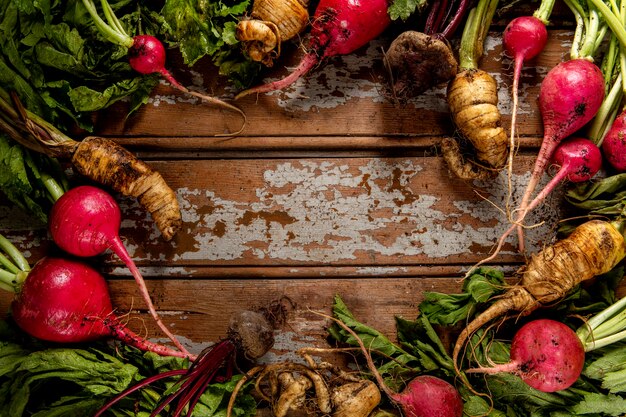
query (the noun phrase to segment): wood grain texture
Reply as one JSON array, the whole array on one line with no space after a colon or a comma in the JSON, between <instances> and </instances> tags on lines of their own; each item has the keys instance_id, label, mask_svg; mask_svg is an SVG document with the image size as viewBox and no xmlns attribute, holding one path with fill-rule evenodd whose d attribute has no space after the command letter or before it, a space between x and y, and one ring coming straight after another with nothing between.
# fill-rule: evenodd
<instances>
[{"instance_id":1,"label":"wood grain texture","mask_svg":"<svg viewBox=\"0 0 626 417\"><path fill-rule=\"evenodd\" d=\"M149 217L133 199L117 197L124 215L120 234L147 281L153 300L169 326L196 351L224 336L229 315L238 309L259 307L285 296L295 304L287 326L278 331L276 347L265 360L288 360L299 346L326 346L326 321L312 311L328 312L334 295L340 293L359 319L393 337L395 315L413 318L424 291L456 292L460 289L459 278L465 270L488 254L497 238L506 228L507 180L504 173L489 183L466 183L452 178L437 152L442 137L456 134L445 101L445 85L403 104L392 102L380 53L393 40L389 34L353 54L329 60L287 90L237 101L249 119L245 130L238 137L216 137L239 129L241 116L190 99L162 83L148 104L127 119L123 102L97 115L95 134L109 137L136 153L161 173L181 202L184 226L172 242L164 242ZM519 119L520 151L515 163L512 198L518 198L527 179L543 132L536 100L541 79L553 65L567 58L571 35L569 17L558 4L546 51L525 66L521 83ZM129 271L109 252L91 260L109 280L114 304L121 314L129 313L129 327L153 339L163 340L143 307ZM46 228L4 200L0 200L0 232L18 245L32 264L45 255L61 253L50 241ZM506 127L510 121L512 61L502 54L500 35L495 31L489 35L481 65L499 82L499 105ZM175 75L186 87L230 98L237 92L227 87L203 59L193 69L185 69L174 53ZM531 252L554 239L555 222L562 216L560 195L556 194L528 220L538 226L527 231ZM516 252L512 236L497 263L511 277L525 258ZM267 80L280 77L293 67L301 53L293 45L274 69L264 74ZM7 311L12 296L1 293L0 311ZM510 11L496 17L496 25L504 26Z\"/></svg>"}]
</instances>

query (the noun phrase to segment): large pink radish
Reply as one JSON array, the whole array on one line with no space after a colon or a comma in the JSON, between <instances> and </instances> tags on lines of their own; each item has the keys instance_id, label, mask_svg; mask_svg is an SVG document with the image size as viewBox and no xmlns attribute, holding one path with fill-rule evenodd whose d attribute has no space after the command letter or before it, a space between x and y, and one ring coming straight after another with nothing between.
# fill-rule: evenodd
<instances>
[{"instance_id":1,"label":"large pink radish","mask_svg":"<svg viewBox=\"0 0 626 417\"><path fill-rule=\"evenodd\" d=\"M585 359L585 353L583 345L575 332L563 323L548 319L538 319L527 323L517 331L512 341L510 352L510 362L503 364L499 364L494 366L468 369L465 373L486 373L493 374L504 372L516 374L529 386L543 392L553 392L565 389L575 383L582 371Z\"/></svg>"},{"instance_id":2,"label":"large pink radish","mask_svg":"<svg viewBox=\"0 0 626 417\"><path fill-rule=\"evenodd\" d=\"M81 343L111 337L142 350L154 352L161 355L195 358L193 356L146 340L125 327L114 313L105 279L92 267L80 261L69 259L45 257L35 264L17 290L17 295L11 306L13 318L20 328L32 336L46 341L62 343Z\"/></svg>"},{"instance_id":3,"label":"large pink radish","mask_svg":"<svg viewBox=\"0 0 626 417\"><path fill-rule=\"evenodd\" d=\"M576 132L594 117L601 105L605 95L604 80L601 70L590 61L582 58L568 61L559 64L550 70L543 81L540 88L539 103L544 129L543 141L540 149L529 181L519 207L520 214L525 212L534 191L548 165L551 158L556 148L562 140ZM518 229L519 245L520 251L524 251L524 243L523 228L519 224Z\"/></svg>"},{"instance_id":4,"label":"large pink radish","mask_svg":"<svg viewBox=\"0 0 626 417\"><path fill-rule=\"evenodd\" d=\"M376 38L388 27L391 21L387 11L389 5L387 0L320 0L312 19L312 25L306 53L301 60L296 69L283 79L254 87L243 91L237 95L236 99L252 94L269 92L286 88L303 76L325 59L336 56L349 54Z\"/></svg>"},{"instance_id":5,"label":"large pink radish","mask_svg":"<svg viewBox=\"0 0 626 417\"><path fill-rule=\"evenodd\" d=\"M89 257L101 254L110 249L122 260L129 269L137 284L150 313L159 327L183 353L189 353L161 320L151 299L143 277L126 249L119 236L119 231L121 224L121 212L117 203L111 195L100 188L88 185L73 188L64 193L54 204L49 215L49 228L54 241L63 250L73 255L83 257Z\"/></svg>"}]
</instances>

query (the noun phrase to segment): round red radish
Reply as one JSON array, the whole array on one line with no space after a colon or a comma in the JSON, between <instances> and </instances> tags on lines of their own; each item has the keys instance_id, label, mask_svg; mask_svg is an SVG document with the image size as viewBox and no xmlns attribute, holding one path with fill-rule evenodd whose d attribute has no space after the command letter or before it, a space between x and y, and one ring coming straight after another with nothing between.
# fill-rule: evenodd
<instances>
[{"instance_id":1,"label":"round red radish","mask_svg":"<svg viewBox=\"0 0 626 417\"><path fill-rule=\"evenodd\" d=\"M130 67L142 74L160 73L164 75L166 59L166 52L162 42L153 36L147 35L138 35L133 38L133 43L128 52Z\"/></svg>"},{"instance_id":2,"label":"round red radish","mask_svg":"<svg viewBox=\"0 0 626 417\"><path fill-rule=\"evenodd\" d=\"M602 166L602 156L600 150L593 142L585 138L575 137L566 140L557 148L553 156L552 160L555 165L559 166L561 171L564 171L564 179L571 182L576 183L587 181L593 177L599 171Z\"/></svg>"},{"instance_id":3,"label":"round red radish","mask_svg":"<svg viewBox=\"0 0 626 417\"><path fill-rule=\"evenodd\" d=\"M463 414L463 401L458 391L451 384L444 380L430 375L420 375L411 380L407 386L401 393L393 395L392 399L398 403L401 407L405 417L461 417Z\"/></svg>"},{"instance_id":4,"label":"round red radish","mask_svg":"<svg viewBox=\"0 0 626 417\"><path fill-rule=\"evenodd\" d=\"M263 93L282 89L287 87L306 74L323 60L330 57L348 54L353 52L378 36L388 27L391 21L387 11L389 5L387 0L321 0L318 4L314 13L307 51L294 71L286 77L280 80L248 89L238 94L236 98L256 93Z\"/></svg>"},{"instance_id":5,"label":"round red radish","mask_svg":"<svg viewBox=\"0 0 626 417\"><path fill-rule=\"evenodd\" d=\"M150 351L163 355L186 357L190 355L145 340L124 326L114 314L106 282L100 274L90 266L76 260L47 257L40 260L28 274L11 305L12 315L19 327L32 336L47 341L65 343L76 343L87 342L108 337L113 337L139 349Z\"/></svg>"},{"instance_id":6,"label":"round red radish","mask_svg":"<svg viewBox=\"0 0 626 417\"><path fill-rule=\"evenodd\" d=\"M55 203L51 210L49 218L49 228L54 241L60 248L73 255L83 257L91 257L102 253L108 249L112 250L126 265L135 279L141 294L153 318L159 327L182 352L189 353L165 325L160 318L153 304L143 277L125 248L119 236L119 231L121 223L121 212L119 206L112 196L105 191L97 187L86 185L73 188L64 193Z\"/></svg>"},{"instance_id":7,"label":"round red radish","mask_svg":"<svg viewBox=\"0 0 626 417\"><path fill-rule=\"evenodd\" d=\"M622 112L615 120L612 125L611 128L603 140L601 145L604 156L610 165L618 172L626 172L626 112Z\"/></svg>"},{"instance_id":8,"label":"round red radish","mask_svg":"<svg viewBox=\"0 0 626 417\"><path fill-rule=\"evenodd\" d=\"M505 29L503 35L503 43L508 54L517 61L531 59L538 55L544 48L547 41L548 33L545 24L539 19L533 16L522 16L512 20Z\"/></svg>"},{"instance_id":9,"label":"round red radish","mask_svg":"<svg viewBox=\"0 0 626 417\"><path fill-rule=\"evenodd\" d=\"M543 392L553 392L565 389L575 383L582 371L585 359L584 347L575 332L563 323L548 319L538 319L527 323L518 330L512 341L510 352L510 362L487 368L477 368L466 370L467 373L479 372L486 373L492 373L507 372L516 374L529 386Z\"/></svg>"}]
</instances>

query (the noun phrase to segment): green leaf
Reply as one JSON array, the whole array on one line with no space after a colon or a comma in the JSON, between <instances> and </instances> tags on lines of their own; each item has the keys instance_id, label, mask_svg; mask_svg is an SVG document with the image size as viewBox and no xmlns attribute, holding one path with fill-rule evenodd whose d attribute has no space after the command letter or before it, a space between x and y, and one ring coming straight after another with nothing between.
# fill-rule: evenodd
<instances>
[{"instance_id":1,"label":"green leaf","mask_svg":"<svg viewBox=\"0 0 626 417\"><path fill-rule=\"evenodd\" d=\"M611 416L619 416L626 413L626 399L616 395L605 395L597 393L589 393L584 396L584 400L572 407L572 412L576 415L601 414Z\"/></svg>"},{"instance_id":2,"label":"green leaf","mask_svg":"<svg viewBox=\"0 0 626 417\"><path fill-rule=\"evenodd\" d=\"M423 0L394 0L389 7L388 10L389 15L392 20L406 20L412 15L416 13L421 13L427 6L427 1Z\"/></svg>"}]
</instances>

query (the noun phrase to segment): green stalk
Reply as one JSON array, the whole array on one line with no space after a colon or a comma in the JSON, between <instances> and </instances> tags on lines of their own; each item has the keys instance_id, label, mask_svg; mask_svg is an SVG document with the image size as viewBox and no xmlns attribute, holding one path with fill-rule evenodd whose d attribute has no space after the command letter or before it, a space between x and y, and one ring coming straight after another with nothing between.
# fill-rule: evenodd
<instances>
[{"instance_id":1,"label":"green stalk","mask_svg":"<svg viewBox=\"0 0 626 417\"><path fill-rule=\"evenodd\" d=\"M563 0L570 9L574 15L576 26L573 39L572 44L570 51L570 59L579 59L579 51L583 42L584 31L586 24L586 14L584 10L580 4L575 0Z\"/></svg>"},{"instance_id":2,"label":"green stalk","mask_svg":"<svg viewBox=\"0 0 626 417\"><path fill-rule=\"evenodd\" d=\"M30 267L26 259L16 247L7 239L0 234L0 289L12 292L18 292L28 273L30 271Z\"/></svg>"},{"instance_id":3,"label":"green stalk","mask_svg":"<svg viewBox=\"0 0 626 417\"><path fill-rule=\"evenodd\" d=\"M101 0L101 5L103 9L105 16L111 27L121 34L128 36L120 22L114 13L109 3L105 0Z\"/></svg>"},{"instance_id":4,"label":"green stalk","mask_svg":"<svg viewBox=\"0 0 626 417\"><path fill-rule=\"evenodd\" d=\"M598 33L600 25L600 19L598 15L597 10L590 8L589 15L586 28L585 33L584 41L580 49L579 54L581 58L591 57L594 55L596 43L598 37Z\"/></svg>"},{"instance_id":5,"label":"green stalk","mask_svg":"<svg viewBox=\"0 0 626 417\"><path fill-rule=\"evenodd\" d=\"M603 140L621 108L620 104L623 97L623 92L622 88L623 84L622 74L620 72L613 85L593 120L589 128L587 136L592 141L599 147L601 146Z\"/></svg>"},{"instance_id":6,"label":"green stalk","mask_svg":"<svg viewBox=\"0 0 626 417\"><path fill-rule=\"evenodd\" d=\"M483 44L493 17L498 5L498 0L479 0L478 4L469 12L463 32L459 52L459 65L462 70L478 69L478 63L482 56L483 52Z\"/></svg>"},{"instance_id":7,"label":"green stalk","mask_svg":"<svg viewBox=\"0 0 626 417\"><path fill-rule=\"evenodd\" d=\"M587 0L592 4L593 4L603 17L609 27L614 34L619 40L622 47L626 47L626 30L620 20L602 0Z\"/></svg>"},{"instance_id":8,"label":"green stalk","mask_svg":"<svg viewBox=\"0 0 626 417\"><path fill-rule=\"evenodd\" d=\"M540 20L547 26L549 23L549 18L552 12L553 7L555 3L555 0L542 0L542 1L539 7L533 14L534 17Z\"/></svg>"},{"instance_id":9,"label":"green stalk","mask_svg":"<svg viewBox=\"0 0 626 417\"><path fill-rule=\"evenodd\" d=\"M110 41L115 44L129 48L133 45L133 39L124 32L121 32L112 27L108 24L99 16L94 3L93 0L82 0L82 2L86 8L100 32Z\"/></svg>"}]
</instances>

